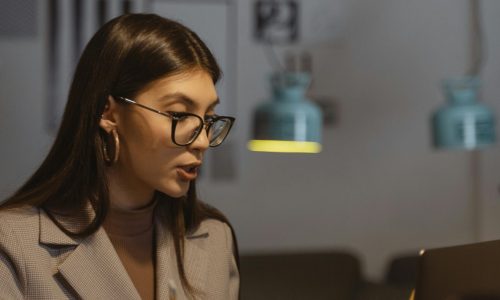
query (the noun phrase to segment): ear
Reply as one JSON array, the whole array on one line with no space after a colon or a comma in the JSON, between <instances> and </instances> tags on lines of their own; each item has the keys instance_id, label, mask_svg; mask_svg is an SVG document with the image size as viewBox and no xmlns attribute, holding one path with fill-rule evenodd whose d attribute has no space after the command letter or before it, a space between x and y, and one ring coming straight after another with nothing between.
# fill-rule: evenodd
<instances>
[{"instance_id":1,"label":"ear","mask_svg":"<svg viewBox=\"0 0 500 300\"><path fill-rule=\"evenodd\" d=\"M115 99L110 95L109 95L100 121L99 126L108 133L110 133L117 127L117 123L116 121L118 118L118 105Z\"/></svg>"}]
</instances>

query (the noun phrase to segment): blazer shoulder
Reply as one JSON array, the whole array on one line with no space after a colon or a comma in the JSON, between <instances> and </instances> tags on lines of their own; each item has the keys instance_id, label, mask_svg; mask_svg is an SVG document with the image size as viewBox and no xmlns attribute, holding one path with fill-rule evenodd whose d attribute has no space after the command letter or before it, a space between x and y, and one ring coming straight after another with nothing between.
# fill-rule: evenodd
<instances>
[{"instance_id":1,"label":"blazer shoulder","mask_svg":"<svg viewBox=\"0 0 500 300\"><path fill-rule=\"evenodd\" d=\"M210 219L203 220L200 224L199 228L195 232L202 233L208 233L209 235L226 234L229 229L230 231L229 225L226 223L217 219L209 218Z\"/></svg>"},{"instance_id":2,"label":"blazer shoulder","mask_svg":"<svg viewBox=\"0 0 500 300\"><path fill-rule=\"evenodd\" d=\"M225 227L228 226L226 223L219 220L217 219L210 218L203 220L200 224L200 229L204 231L207 231L220 230Z\"/></svg>"},{"instance_id":3,"label":"blazer shoulder","mask_svg":"<svg viewBox=\"0 0 500 300\"><path fill-rule=\"evenodd\" d=\"M0 210L0 228L11 227L17 227L23 225L34 224L38 224L39 219L40 209L36 207L32 206L23 206L21 207L4 209Z\"/></svg>"},{"instance_id":4,"label":"blazer shoulder","mask_svg":"<svg viewBox=\"0 0 500 300\"><path fill-rule=\"evenodd\" d=\"M224 245L226 249L230 249L233 250L233 238L232 231L229 225L222 221L215 219L210 218L201 222L199 229L194 233L194 236L198 235L199 236L204 235L210 238L214 242L220 246Z\"/></svg>"},{"instance_id":5,"label":"blazer shoulder","mask_svg":"<svg viewBox=\"0 0 500 300\"><path fill-rule=\"evenodd\" d=\"M39 209L31 206L24 206L24 207L4 209L0 210L0 278L2 279L0 283L0 290L6 294L12 296L12 299L22 299L27 290L27 285L29 274L29 260L36 260L40 258L35 255L30 256L28 253L37 253L32 251L38 244Z\"/></svg>"},{"instance_id":6,"label":"blazer shoulder","mask_svg":"<svg viewBox=\"0 0 500 300\"><path fill-rule=\"evenodd\" d=\"M8 243L9 237L18 241L19 243L28 245L37 244L39 235L40 213L40 209L32 206L22 206L24 207L4 209L0 210L0 244Z\"/></svg>"}]
</instances>

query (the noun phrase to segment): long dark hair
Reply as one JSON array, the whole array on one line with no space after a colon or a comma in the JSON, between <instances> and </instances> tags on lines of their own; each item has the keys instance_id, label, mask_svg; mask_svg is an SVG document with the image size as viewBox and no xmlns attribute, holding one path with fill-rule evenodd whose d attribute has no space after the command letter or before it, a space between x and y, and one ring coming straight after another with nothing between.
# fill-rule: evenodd
<instances>
[{"instance_id":1,"label":"long dark hair","mask_svg":"<svg viewBox=\"0 0 500 300\"><path fill-rule=\"evenodd\" d=\"M118 17L105 24L93 37L85 48L76 69L61 125L52 148L40 167L18 191L1 205L1 209L26 205L31 205L42 208L47 211L55 223L68 235L79 238L87 237L95 232L102 224L109 208L109 196L105 170L107 165L102 151L106 138L105 132L99 127L99 121L109 95L117 95L132 99L152 82L160 78L194 70L202 70L207 72L215 83L220 79L221 72L215 59L203 41L191 30L179 23L153 14L131 14ZM222 213L197 199L195 183L191 182L187 196L179 200L158 192L155 196L161 198L165 223L173 234L178 270L184 289L190 293L196 292L187 280L183 262L183 243L185 234L196 230L202 221L209 218L217 219L230 225L233 236L235 257L238 265L238 251L233 229L226 218ZM72 231L62 225L55 216L78 217L90 202L96 215L87 221L81 231Z\"/></svg>"}]
</instances>

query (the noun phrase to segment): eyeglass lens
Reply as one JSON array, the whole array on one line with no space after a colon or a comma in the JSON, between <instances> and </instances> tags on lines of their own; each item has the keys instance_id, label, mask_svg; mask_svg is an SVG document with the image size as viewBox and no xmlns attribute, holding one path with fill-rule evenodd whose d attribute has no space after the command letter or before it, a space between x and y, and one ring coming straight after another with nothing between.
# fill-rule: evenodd
<instances>
[{"instance_id":1,"label":"eyeglass lens","mask_svg":"<svg viewBox=\"0 0 500 300\"><path fill-rule=\"evenodd\" d=\"M220 144L225 138L226 137L229 130L231 124L230 123L227 119L220 119L215 122L214 122L210 128L208 135L210 141L210 145L212 146L216 146Z\"/></svg>"},{"instance_id":2,"label":"eyeglass lens","mask_svg":"<svg viewBox=\"0 0 500 300\"><path fill-rule=\"evenodd\" d=\"M200 130L202 129L203 123L200 119L194 116L188 116L184 116L178 119L175 130L175 143L182 145L186 145L192 142L198 135ZM209 146L216 146L220 144L225 138L229 130L230 126L230 122L225 119L221 119L214 122L210 127L208 132Z\"/></svg>"}]
</instances>

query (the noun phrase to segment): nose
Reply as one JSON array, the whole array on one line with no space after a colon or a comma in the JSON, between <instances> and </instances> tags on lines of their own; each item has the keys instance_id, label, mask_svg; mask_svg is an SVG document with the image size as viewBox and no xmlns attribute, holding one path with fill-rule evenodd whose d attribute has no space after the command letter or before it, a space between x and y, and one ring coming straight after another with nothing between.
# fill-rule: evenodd
<instances>
[{"instance_id":1,"label":"nose","mask_svg":"<svg viewBox=\"0 0 500 300\"><path fill-rule=\"evenodd\" d=\"M188 146L190 149L204 151L208 149L209 145L208 135L206 130L205 125L202 130L196 139L189 145Z\"/></svg>"}]
</instances>

